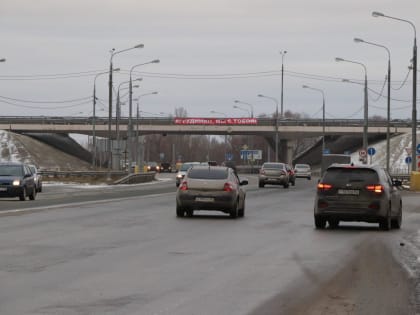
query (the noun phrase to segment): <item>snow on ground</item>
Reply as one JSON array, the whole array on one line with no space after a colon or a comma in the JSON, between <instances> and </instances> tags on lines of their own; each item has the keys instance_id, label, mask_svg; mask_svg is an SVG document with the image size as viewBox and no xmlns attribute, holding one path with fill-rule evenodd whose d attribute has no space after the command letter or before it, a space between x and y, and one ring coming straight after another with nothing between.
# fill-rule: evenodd
<instances>
[{"instance_id":1,"label":"snow on ground","mask_svg":"<svg viewBox=\"0 0 420 315\"><path fill-rule=\"evenodd\" d=\"M411 149L411 134L403 134L390 138L390 173L397 174L403 174L409 172L408 166L405 162L405 160L408 155L406 149L407 148ZM385 168L386 166L386 139L377 143L373 143L368 146L375 148L376 152L372 157L372 160L368 155L368 163L375 165L379 165ZM352 162L357 163L359 162L359 151L358 151L351 154Z\"/></svg>"}]
</instances>

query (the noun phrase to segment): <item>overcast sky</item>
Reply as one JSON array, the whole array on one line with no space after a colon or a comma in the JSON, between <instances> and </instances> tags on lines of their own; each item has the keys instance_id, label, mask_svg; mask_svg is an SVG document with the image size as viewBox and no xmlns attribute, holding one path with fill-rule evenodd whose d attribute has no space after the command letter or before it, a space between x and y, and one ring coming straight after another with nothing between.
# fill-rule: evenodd
<instances>
[{"instance_id":1,"label":"overcast sky","mask_svg":"<svg viewBox=\"0 0 420 315\"><path fill-rule=\"evenodd\" d=\"M0 64L0 97L1 115L92 116L92 97L95 72L108 71L111 49L121 50L142 43L145 47L115 55L113 65L127 71L114 75L114 86L129 79L128 71L132 66L158 58L162 62L138 67L134 77L143 77L140 88L134 90L134 98L142 94L158 91L157 95L140 97L140 109L150 115L162 112L173 114L176 107L185 107L190 117L214 117L222 114L211 114L212 110L230 117L244 117L252 107L242 104L243 110L233 108L235 99L252 104L255 115L275 112L275 102L256 96L262 94L281 100L281 50L287 50L284 60L284 109L321 118L322 94L302 88L303 84L325 91L327 118L362 118L363 85L339 82L343 78L362 81L364 77L363 67L355 64L334 61L336 57L362 62L367 66L369 87L377 92L381 91L387 70L387 54L383 48L352 42L355 37L387 46L391 52L393 89L399 88L407 74L413 51L414 31L409 24L385 18L373 18L371 12L376 11L413 22L420 32L420 0L354 0L350 1L328 0L155 0L0 0L0 58L7 58L6 62ZM401 90L392 90L392 97L400 101L392 101L392 118L410 118L412 109L412 73ZM103 75L97 78L98 115L107 117L107 76ZM386 87L381 97L370 91L369 107L370 115L386 116ZM67 78L70 74L90 71L89 75ZM128 114L126 105L122 113Z\"/></svg>"}]
</instances>

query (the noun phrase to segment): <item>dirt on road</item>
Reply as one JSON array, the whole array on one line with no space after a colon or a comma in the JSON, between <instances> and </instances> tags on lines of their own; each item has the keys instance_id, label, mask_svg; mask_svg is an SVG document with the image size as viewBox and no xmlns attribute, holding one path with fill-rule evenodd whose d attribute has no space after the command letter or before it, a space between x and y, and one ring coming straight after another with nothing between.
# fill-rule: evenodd
<instances>
[{"instance_id":1,"label":"dirt on road","mask_svg":"<svg viewBox=\"0 0 420 315\"><path fill-rule=\"evenodd\" d=\"M334 276L318 286L315 292L308 292L304 286L294 292L288 292L287 297L283 296L273 300L257 309L251 314L268 315L280 314L295 315L396 315L412 315L416 314L412 296L413 286L408 275L394 258L387 246L379 241L374 241L362 245L358 248L356 256Z\"/></svg>"}]
</instances>

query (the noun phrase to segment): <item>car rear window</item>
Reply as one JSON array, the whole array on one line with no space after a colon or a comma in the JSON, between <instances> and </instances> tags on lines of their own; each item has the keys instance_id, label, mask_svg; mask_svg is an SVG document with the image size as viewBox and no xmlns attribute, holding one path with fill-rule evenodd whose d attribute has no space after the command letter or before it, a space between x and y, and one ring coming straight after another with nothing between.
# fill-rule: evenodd
<instances>
[{"instance_id":1,"label":"car rear window","mask_svg":"<svg viewBox=\"0 0 420 315\"><path fill-rule=\"evenodd\" d=\"M284 168L284 164L280 163L266 163L262 166L265 168L270 169L282 169Z\"/></svg>"},{"instance_id":2,"label":"car rear window","mask_svg":"<svg viewBox=\"0 0 420 315\"><path fill-rule=\"evenodd\" d=\"M189 178L194 179L225 179L228 177L228 173L227 169L215 169L210 167L208 168L193 168L189 171L188 176Z\"/></svg>"},{"instance_id":3,"label":"car rear window","mask_svg":"<svg viewBox=\"0 0 420 315\"><path fill-rule=\"evenodd\" d=\"M379 178L377 173L375 170L366 168L329 168L324 175L323 182L334 183L340 184L341 183L357 182L364 183L379 183Z\"/></svg>"}]
</instances>

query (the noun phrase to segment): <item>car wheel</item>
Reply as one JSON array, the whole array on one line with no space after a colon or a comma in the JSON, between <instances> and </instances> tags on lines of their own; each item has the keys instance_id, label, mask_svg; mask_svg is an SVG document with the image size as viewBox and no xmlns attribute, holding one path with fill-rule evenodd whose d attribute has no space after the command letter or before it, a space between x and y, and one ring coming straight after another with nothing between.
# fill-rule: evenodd
<instances>
[{"instance_id":1,"label":"car wheel","mask_svg":"<svg viewBox=\"0 0 420 315\"><path fill-rule=\"evenodd\" d=\"M193 217L194 213L194 212L195 211L190 209L186 211L187 218L188 217Z\"/></svg>"},{"instance_id":2,"label":"car wheel","mask_svg":"<svg viewBox=\"0 0 420 315\"><path fill-rule=\"evenodd\" d=\"M318 216L314 216L314 221L316 229L324 229L326 225L326 219Z\"/></svg>"},{"instance_id":3,"label":"car wheel","mask_svg":"<svg viewBox=\"0 0 420 315\"><path fill-rule=\"evenodd\" d=\"M177 217L184 217L185 213L185 211L178 203L176 206L176 213Z\"/></svg>"},{"instance_id":4,"label":"car wheel","mask_svg":"<svg viewBox=\"0 0 420 315\"><path fill-rule=\"evenodd\" d=\"M238 201L236 200L230 211L230 213L229 213L231 218L236 218L238 215Z\"/></svg>"},{"instance_id":5,"label":"car wheel","mask_svg":"<svg viewBox=\"0 0 420 315\"><path fill-rule=\"evenodd\" d=\"M259 184L259 188L264 188L264 184L265 186L264 182L260 181Z\"/></svg>"},{"instance_id":6,"label":"car wheel","mask_svg":"<svg viewBox=\"0 0 420 315\"><path fill-rule=\"evenodd\" d=\"M34 186L32 190L32 192L29 196L30 201L31 200L35 200L37 191L36 186Z\"/></svg>"},{"instance_id":7,"label":"car wheel","mask_svg":"<svg viewBox=\"0 0 420 315\"><path fill-rule=\"evenodd\" d=\"M244 199L242 208L238 210L238 216L240 217L244 217L245 209L245 201Z\"/></svg>"},{"instance_id":8,"label":"car wheel","mask_svg":"<svg viewBox=\"0 0 420 315\"><path fill-rule=\"evenodd\" d=\"M379 221L379 226L381 230L387 231L391 229L391 221L390 210L388 210L388 212L385 218L381 218L380 223Z\"/></svg>"},{"instance_id":9,"label":"car wheel","mask_svg":"<svg viewBox=\"0 0 420 315\"><path fill-rule=\"evenodd\" d=\"M292 186L295 186L295 181L293 181L291 182Z\"/></svg>"},{"instance_id":10,"label":"car wheel","mask_svg":"<svg viewBox=\"0 0 420 315\"><path fill-rule=\"evenodd\" d=\"M40 185L38 189L38 192L42 192L42 185Z\"/></svg>"},{"instance_id":11,"label":"car wheel","mask_svg":"<svg viewBox=\"0 0 420 315\"><path fill-rule=\"evenodd\" d=\"M399 229L401 228L402 220L402 204L400 203L399 211L397 217L395 218L391 221L391 227L395 229Z\"/></svg>"},{"instance_id":12,"label":"car wheel","mask_svg":"<svg viewBox=\"0 0 420 315\"><path fill-rule=\"evenodd\" d=\"M26 191L26 187L23 187L21 194L19 196L20 201L25 201L27 196Z\"/></svg>"},{"instance_id":13,"label":"car wheel","mask_svg":"<svg viewBox=\"0 0 420 315\"><path fill-rule=\"evenodd\" d=\"M289 188L289 184L287 183L282 186L286 189L287 188Z\"/></svg>"},{"instance_id":14,"label":"car wheel","mask_svg":"<svg viewBox=\"0 0 420 315\"><path fill-rule=\"evenodd\" d=\"M331 229L335 229L338 228L339 224L339 220L335 219L331 219L329 220L328 221L329 226Z\"/></svg>"}]
</instances>

